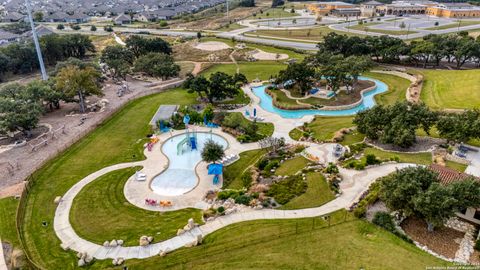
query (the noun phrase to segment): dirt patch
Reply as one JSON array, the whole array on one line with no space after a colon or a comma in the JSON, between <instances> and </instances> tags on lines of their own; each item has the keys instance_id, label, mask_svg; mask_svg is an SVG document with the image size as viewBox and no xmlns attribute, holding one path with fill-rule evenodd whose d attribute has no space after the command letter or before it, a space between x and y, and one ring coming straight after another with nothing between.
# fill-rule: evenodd
<instances>
[{"instance_id":1,"label":"dirt patch","mask_svg":"<svg viewBox=\"0 0 480 270\"><path fill-rule=\"evenodd\" d=\"M476 250L473 250L475 251L471 254L469 262L470 263L473 265L480 265L480 252Z\"/></svg>"},{"instance_id":2,"label":"dirt patch","mask_svg":"<svg viewBox=\"0 0 480 270\"><path fill-rule=\"evenodd\" d=\"M431 250L439 254L451 259L455 258L455 254L459 248L459 242L464 238L464 233L455 230L447 227L437 228L432 232L428 232L426 222L423 220L415 217L411 217L402 222L401 226L408 236L412 239L427 247Z\"/></svg>"},{"instance_id":3,"label":"dirt patch","mask_svg":"<svg viewBox=\"0 0 480 270\"><path fill-rule=\"evenodd\" d=\"M49 128L45 126L38 126L38 127L32 130L31 135L30 137L27 137L24 133L20 132L16 133L13 137L6 137L0 138L0 146L4 145L8 145L12 144L16 142L27 140L28 141L33 140L39 136L49 131Z\"/></svg>"},{"instance_id":4,"label":"dirt patch","mask_svg":"<svg viewBox=\"0 0 480 270\"><path fill-rule=\"evenodd\" d=\"M290 57L286 54L283 54L271 53L260 50L257 49L250 54L250 56L257 60L284 60L289 58Z\"/></svg>"},{"instance_id":5,"label":"dirt patch","mask_svg":"<svg viewBox=\"0 0 480 270\"><path fill-rule=\"evenodd\" d=\"M372 141L367 139L368 143L387 151L408 152L421 152L430 151L436 146L440 144L443 144L447 141L444 139L436 138L420 136L416 136L416 142L413 146L406 148L399 147L392 144L383 144L378 141Z\"/></svg>"},{"instance_id":6,"label":"dirt patch","mask_svg":"<svg viewBox=\"0 0 480 270\"><path fill-rule=\"evenodd\" d=\"M230 46L223 42L213 41L210 41L206 42L201 42L195 45L194 48L201 50L213 52L214 51L219 51L231 48Z\"/></svg>"},{"instance_id":7,"label":"dirt patch","mask_svg":"<svg viewBox=\"0 0 480 270\"><path fill-rule=\"evenodd\" d=\"M177 44L173 46L173 56L176 61L182 61L205 62L232 62L229 56L233 50L232 48L229 48L217 51L208 51L195 48L194 42L185 42L183 43Z\"/></svg>"}]
</instances>

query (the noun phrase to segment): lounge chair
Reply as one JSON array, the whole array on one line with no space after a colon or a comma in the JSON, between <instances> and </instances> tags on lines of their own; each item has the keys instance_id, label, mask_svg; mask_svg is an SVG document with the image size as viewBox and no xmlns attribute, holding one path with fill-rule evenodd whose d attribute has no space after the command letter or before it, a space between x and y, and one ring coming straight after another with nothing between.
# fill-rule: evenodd
<instances>
[{"instance_id":1,"label":"lounge chair","mask_svg":"<svg viewBox=\"0 0 480 270\"><path fill-rule=\"evenodd\" d=\"M142 173L138 171L137 171L135 175L136 181L146 181L146 176L147 178L146 174Z\"/></svg>"}]
</instances>

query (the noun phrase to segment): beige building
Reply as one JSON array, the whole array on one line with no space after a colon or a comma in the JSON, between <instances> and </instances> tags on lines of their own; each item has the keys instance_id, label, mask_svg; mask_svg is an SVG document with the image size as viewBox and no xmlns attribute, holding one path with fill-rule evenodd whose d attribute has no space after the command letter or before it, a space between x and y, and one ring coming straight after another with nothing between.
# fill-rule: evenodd
<instances>
[{"instance_id":1,"label":"beige building","mask_svg":"<svg viewBox=\"0 0 480 270\"><path fill-rule=\"evenodd\" d=\"M369 17L373 17L377 15L377 9L380 5L381 6L385 4L375 1L370 1L360 4L360 11L362 16Z\"/></svg>"},{"instance_id":2,"label":"beige building","mask_svg":"<svg viewBox=\"0 0 480 270\"><path fill-rule=\"evenodd\" d=\"M475 18L480 17L480 7L472 5L468 3L442 3L435 6L431 6L426 9L426 14L439 17L456 18Z\"/></svg>"}]
</instances>

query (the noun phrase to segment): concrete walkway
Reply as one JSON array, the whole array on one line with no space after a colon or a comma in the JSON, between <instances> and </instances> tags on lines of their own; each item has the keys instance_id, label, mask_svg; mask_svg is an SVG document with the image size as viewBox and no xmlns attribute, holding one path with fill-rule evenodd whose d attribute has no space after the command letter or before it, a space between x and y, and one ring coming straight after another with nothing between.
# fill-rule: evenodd
<instances>
[{"instance_id":1,"label":"concrete walkway","mask_svg":"<svg viewBox=\"0 0 480 270\"><path fill-rule=\"evenodd\" d=\"M362 172L351 170L342 170L341 174L347 181L341 184L342 195L320 207L314 208L295 210L275 210L271 209L259 210L246 209L241 212L219 217L214 220L185 233L165 241L146 246L119 247L104 247L81 238L74 231L69 221L69 214L74 198L87 183L82 181L73 187L66 193L58 207L55 215L54 226L55 231L62 244L62 248L69 249L79 252L85 252L97 259L113 259L117 258L130 259L142 259L158 255L160 252L165 251L169 252L185 246L197 240L198 236L204 237L209 234L215 231L235 223L254 220L269 219L290 219L321 216L350 206L360 197L363 192L367 190L370 184L380 177L385 176L398 169L416 165L410 164L389 164L368 169ZM105 168L86 177L91 182L99 176L110 171L133 166L141 165L143 162L135 162L115 165Z\"/></svg>"}]
</instances>

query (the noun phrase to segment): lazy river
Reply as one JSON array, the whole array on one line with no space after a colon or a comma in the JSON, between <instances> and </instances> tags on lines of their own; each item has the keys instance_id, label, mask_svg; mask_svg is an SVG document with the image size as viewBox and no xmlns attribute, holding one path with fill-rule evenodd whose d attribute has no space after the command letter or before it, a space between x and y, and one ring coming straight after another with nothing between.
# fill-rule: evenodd
<instances>
[{"instance_id":1,"label":"lazy river","mask_svg":"<svg viewBox=\"0 0 480 270\"><path fill-rule=\"evenodd\" d=\"M196 138L197 150L190 150L187 145L183 146L184 150L181 154L177 152L178 148L176 147L185 139L186 134L178 135L168 139L162 146L162 152L168 157L169 161L168 168L160 174L153 178L151 185L152 190L159 195L168 196L176 196L184 194L196 187L198 180L195 170L198 163L202 160L201 156L201 152L205 144L208 140L212 140L226 148L228 145L227 141L221 136L209 133L196 133Z\"/></svg>"},{"instance_id":2,"label":"lazy river","mask_svg":"<svg viewBox=\"0 0 480 270\"><path fill-rule=\"evenodd\" d=\"M363 99L362 103L355 107L350 109L340 110L323 110L319 109L307 110L288 110L280 109L274 106L272 102L272 97L269 96L265 91L266 86L260 86L251 88L253 92L260 100L260 107L269 112L277 114L284 118L301 118L305 116L311 115L332 116L342 116L353 115L361 111L372 107L376 104L374 98L375 95L386 92L388 90L388 86L384 83L378 80L373 79L364 77L359 77L360 79L372 81L376 83L376 88L373 90L363 94Z\"/></svg>"}]
</instances>

